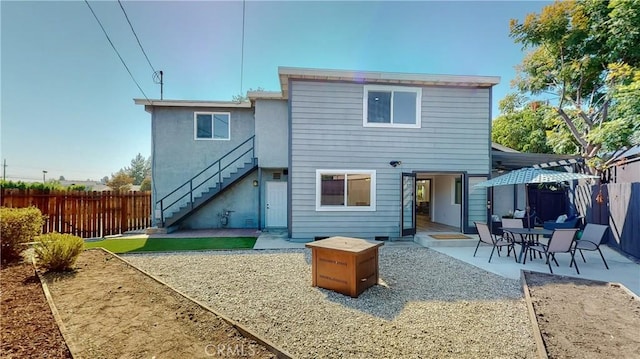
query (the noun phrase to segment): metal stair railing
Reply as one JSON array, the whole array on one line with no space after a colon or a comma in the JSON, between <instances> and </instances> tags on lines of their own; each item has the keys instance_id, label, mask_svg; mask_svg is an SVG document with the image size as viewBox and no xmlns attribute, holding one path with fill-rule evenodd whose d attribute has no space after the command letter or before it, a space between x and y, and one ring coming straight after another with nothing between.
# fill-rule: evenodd
<instances>
[{"instance_id":1,"label":"metal stair railing","mask_svg":"<svg viewBox=\"0 0 640 359\"><path fill-rule=\"evenodd\" d=\"M189 196L189 200L187 203L193 210L194 200L194 191L201 187L210 180L217 176L218 177L214 187L222 188L223 180L223 171L245 158L251 152L250 160L254 162L255 156L255 134L235 147L220 158L199 172L191 178L156 202L156 205L160 205L161 222L164 227L165 221L165 212L172 207L183 200L185 197ZM170 197L188 186L188 191L169 204L165 206L165 201ZM203 179L198 182L197 179L206 172L212 168L216 169L214 173ZM224 166L222 166L222 162L229 157L236 151L239 153ZM250 148L240 153L242 147L251 142ZM236 166L237 170L243 166ZM241 163L244 167L245 162ZM194 187L194 182L196 183Z\"/></svg>"}]
</instances>

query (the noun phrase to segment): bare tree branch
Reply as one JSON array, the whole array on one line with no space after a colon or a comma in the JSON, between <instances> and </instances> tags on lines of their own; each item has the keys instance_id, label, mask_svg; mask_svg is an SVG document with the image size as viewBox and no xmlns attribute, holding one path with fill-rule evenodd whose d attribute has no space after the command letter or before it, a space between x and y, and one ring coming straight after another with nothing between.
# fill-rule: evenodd
<instances>
[{"instance_id":1,"label":"bare tree branch","mask_svg":"<svg viewBox=\"0 0 640 359\"><path fill-rule=\"evenodd\" d=\"M593 128L594 124L594 121L583 111L581 107L578 106L572 98L568 98L568 102L569 100L577 109L579 115L585 122L588 126L589 130Z\"/></svg>"},{"instance_id":2,"label":"bare tree branch","mask_svg":"<svg viewBox=\"0 0 640 359\"><path fill-rule=\"evenodd\" d=\"M601 146L602 145L599 144L595 145L589 145L592 146L590 150L587 154L587 158L591 158L595 157L599 150L600 150Z\"/></svg>"},{"instance_id":3,"label":"bare tree branch","mask_svg":"<svg viewBox=\"0 0 640 359\"><path fill-rule=\"evenodd\" d=\"M607 101L603 104L600 119L600 124L605 123L603 122L607 121L608 113L608 109L610 102L611 101Z\"/></svg>"},{"instance_id":4,"label":"bare tree branch","mask_svg":"<svg viewBox=\"0 0 640 359\"><path fill-rule=\"evenodd\" d=\"M594 123L590 117L585 112L580 109L578 111L579 116L583 119L588 126L590 131L594 126Z\"/></svg>"},{"instance_id":5,"label":"bare tree branch","mask_svg":"<svg viewBox=\"0 0 640 359\"><path fill-rule=\"evenodd\" d=\"M582 147L586 149L588 145L587 141L583 138L582 137L572 120L561 107L557 107L556 110L558 113L563 119L567 125L575 139L579 142Z\"/></svg>"}]
</instances>

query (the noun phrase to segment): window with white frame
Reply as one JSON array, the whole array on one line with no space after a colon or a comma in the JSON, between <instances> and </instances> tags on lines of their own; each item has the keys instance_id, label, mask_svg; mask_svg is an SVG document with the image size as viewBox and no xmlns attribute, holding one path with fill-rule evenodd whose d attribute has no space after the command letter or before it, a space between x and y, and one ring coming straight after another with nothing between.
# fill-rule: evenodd
<instances>
[{"instance_id":1,"label":"window with white frame","mask_svg":"<svg viewBox=\"0 0 640 359\"><path fill-rule=\"evenodd\" d=\"M421 88L412 87L369 85L364 85L363 114L363 123L365 127L394 127L417 128L421 127L421 102L422 92Z\"/></svg>"},{"instance_id":2,"label":"window with white frame","mask_svg":"<svg viewBox=\"0 0 640 359\"><path fill-rule=\"evenodd\" d=\"M196 112L194 115L194 136L195 140L230 140L230 113L226 112Z\"/></svg>"},{"instance_id":3,"label":"window with white frame","mask_svg":"<svg viewBox=\"0 0 640 359\"><path fill-rule=\"evenodd\" d=\"M372 170L316 170L316 211L375 211L376 205L376 171Z\"/></svg>"}]
</instances>

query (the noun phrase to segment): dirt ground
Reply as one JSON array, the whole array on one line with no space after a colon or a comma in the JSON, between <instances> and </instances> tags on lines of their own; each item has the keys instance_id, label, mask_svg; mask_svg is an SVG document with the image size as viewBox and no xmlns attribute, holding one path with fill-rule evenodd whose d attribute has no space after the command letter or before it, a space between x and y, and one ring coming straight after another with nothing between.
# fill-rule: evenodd
<instances>
[{"instance_id":1,"label":"dirt ground","mask_svg":"<svg viewBox=\"0 0 640 359\"><path fill-rule=\"evenodd\" d=\"M52 296L75 348L81 357L92 358L167 358L230 357L245 357L270 358L275 356L261 345L242 336L237 330L215 315L148 277L116 258L102 251L92 250L81 253L75 272L60 274L50 273L45 275Z\"/></svg>"},{"instance_id":2,"label":"dirt ground","mask_svg":"<svg viewBox=\"0 0 640 359\"><path fill-rule=\"evenodd\" d=\"M0 271L0 358L71 358L70 354L47 303L40 282L36 276L32 265L24 263L3 267Z\"/></svg>"},{"instance_id":3,"label":"dirt ground","mask_svg":"<svg viewBox=\"0 0 640 359\"><path fill-rule=\"evenodd\" d=\"M606 283L576 278L549 275L541 273L525 273L526 279L529 288L533 305L546 349L550 358L638 358L640 351L640 301L621 288Z\"/></svg>"},{"instance_id":4,"label":"dirt ground","mask_svg":"<svg viewBox=\"0 0 640 359\"><path fill-rule=\"evenodd\" d=\"M46 279L73 345L82 357L100 358L248 357L275 357L262 346L246 338L218 317L187 300L120 261L101 251L87 251L81 255L75 272L63 274L46 274ZM595 281L536 273L525 273L541 332L550 358L637 358L640 351L640 301L622 289ZM30 265L24 264L1 268L0 310L1 343L0 358L40 357L45 358L71 358L47 304L39 282Z\"/></svg>"}]
</instances>

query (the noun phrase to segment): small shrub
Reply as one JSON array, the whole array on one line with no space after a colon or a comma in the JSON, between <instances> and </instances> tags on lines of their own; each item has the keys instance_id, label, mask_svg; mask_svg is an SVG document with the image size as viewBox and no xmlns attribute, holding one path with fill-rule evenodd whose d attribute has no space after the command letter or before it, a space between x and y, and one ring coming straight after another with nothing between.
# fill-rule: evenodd
<instances>
[{"instance_id":1,"label":"small shrub","mask_svg":"<svg viewBox=\"0 0 640 359\"><path fill-rule=\"evenodd\" d=\"M0 247L2 263L8 263L16 261L20 258L20 253L27 248L23 244L33 241L41 233L44 222L43 216L39 209L35 207L21 208L12 208L0 207Z\"/></svg>"},{"instance_id":2,"label":"small shrub","mask_svg":"<svg viewBox=\"0 0 640 359\"><path fill-rule=\"evenodd\" d=\"M84 242L82 238L70 234L50 233L41 236L37 238L37 242L34 249L37 260L37 265L50 271L64 271L72 269L78 257L83 250L84 246Z\"/></svg>"},{"instance_id":3,"label":"small shrub","mask_svg":"<svg viewBox=\"0 0 640 359\"><path fill-rule=\"evenodd\" d=\"M84 185L79 185L73 184L66 187L67 192L68 191L89 191L90 189L90 188Z\"/></svg>"},{"instance_id":4,"label":"small shrub","mask_svg":"<svg viewBox=\"0 0 640 359\"><path fill-rule=\"evenodd\" d=\"M66 187L61 184L60 181L52 180L45 182L47 183L37 182L33 182L27 183L20 181L14 182L12 181L0 180L0 188L7 189L31 190L48 191L87 191L91 189L84 185L77 185L73 184Z\"/></svg>"}]
</instances>

